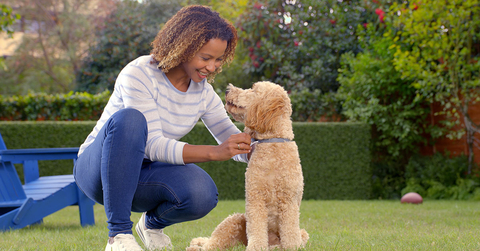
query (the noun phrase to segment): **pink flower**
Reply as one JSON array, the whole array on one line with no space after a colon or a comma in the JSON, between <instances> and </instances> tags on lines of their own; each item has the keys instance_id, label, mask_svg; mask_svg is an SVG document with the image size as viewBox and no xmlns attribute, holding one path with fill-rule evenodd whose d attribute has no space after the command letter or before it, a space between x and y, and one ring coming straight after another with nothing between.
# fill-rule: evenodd
<instances>
[{"instance_id":1,"label":"pink flower","mask_svg":"<svg viewBox=\"0 0 480 251\"><path fill-rule=\"evenodd\" d=\"M259 67L259 63L258 62L254 62L253 65L254 67L258 68Z\"/></svg>"},{"instance_id":2,"label":"pink flower","mask_svg":"<svg viewBox=\"0 0 480 251\"><path fill-rule=\"evenodd\" d=\"M254 4L254 8L255 8L260 10L263 6L263 5L257 2L257 3Z\"/></svg>"},{"instance_id":3,"label":"pink flower","mask_svg":"<svg viewBox=\"0 0 480 251\"><path fill-rule=\"evenodd\" d=\"M385 13L382 9L378 8L375 10L375 13L380 16L379 17L380 22L382 22L383 24L384 20L384 15Z\"/></svg>"},{"instance_id":4,"label":"pink flower","mask_svg":"<svg viewBox=\"0 0 480 251\"><path fill-rule=\"evenodd\" d=\"M380 15L384 15L384 11L382 9L378 8L376 10L375 8L375 13L380 16Z\"/></svg>"},{"instance_id":5,"label":"pink flower","mask_svg":"<svg viewBox=\"0 0 480 251\"><path fill-rule=\"evenodd\" d=\"M332 19L330 21L331 24L335 24L336 22L336 20Z\"/></svg>"},{"instance_id":6,"label":"pink flower","mask_svg":"<svg viewBox=\"0 0 480 251\"><path fill-rule=\"evenodd\" d=\"M365 29L369 28L368 27L368 23L364 23L362 24Z\"/></svg>"},{"instance_id":7,"label":"pink flower","mask_svg":"<svg viewBox=\"0 0 480 251\"><path fill-rule=\"evenodd\" d=\"M298 46L299 44L298 40L297 42L296 40L294 43L295 46Z\"/></svg>"}]
</instances>

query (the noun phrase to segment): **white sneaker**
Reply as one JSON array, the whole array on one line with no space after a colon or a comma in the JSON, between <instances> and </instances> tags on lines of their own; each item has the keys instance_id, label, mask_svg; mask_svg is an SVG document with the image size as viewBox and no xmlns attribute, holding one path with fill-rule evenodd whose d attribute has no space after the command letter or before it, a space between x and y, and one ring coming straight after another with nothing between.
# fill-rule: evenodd
<instances>
[{"instance_id":1,"label":"white sneaker","mask_svg":"<svg viewBox=\"0 0 480 251\"><path fill-rule=\"evenodd\" d=\"M150 250L172 250L173 246L172 247L171 241L169 237L163 233L163 229L147 229L145 223L145 217L146 213L143 213L140 219L135 228L137 233L147 249Z\"/></svg>"},{"instance_id":2,"label":"white sneaker","mask_svg":"<svg viewBox=\"0 0 480 251\"><path fill-rule=\"evenodd\" d=\"M143 251L143 250L136 241L133 235L131 234L119 234L114 237L115 238L110 238L105 249L105 251Z\"/></svg>"}]
</instances>

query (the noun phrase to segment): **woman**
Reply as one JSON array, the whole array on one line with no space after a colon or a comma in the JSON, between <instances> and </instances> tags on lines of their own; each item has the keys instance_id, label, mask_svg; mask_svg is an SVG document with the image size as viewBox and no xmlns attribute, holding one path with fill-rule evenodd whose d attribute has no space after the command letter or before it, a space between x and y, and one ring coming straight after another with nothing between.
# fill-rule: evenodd
<instances>
[{"instance_id":1,"label":"woman","mask_svg":"<svg viewBox=\"0 0 480 251\"><path fill-rule=\"evenodd\" d=\"M177 223L198 219L209 213L217 204L217 188L209 175L194 163L210 161L222 161L230 159L246 162L251 140L247 134L240 132L230 120L219 97L207 81L221 71L221 67L232 60L237 42L236 30L231 24L206 6L189 6L183 8L169 20L159 32L153 42L151 55L140 57L128 64L120 73L116 81L114 91L101 117L93 130L81 146L74 170L77 184L86 195L104 206L107 217L109 236L106 250L142 250L132 235L131 211L143 213L135 229L147 249L172 249L170 239L162 232L165 227ZM220 145L214 146L192 145L178 141L191 130L200 118Z\"/></svg>"}]
</instances>

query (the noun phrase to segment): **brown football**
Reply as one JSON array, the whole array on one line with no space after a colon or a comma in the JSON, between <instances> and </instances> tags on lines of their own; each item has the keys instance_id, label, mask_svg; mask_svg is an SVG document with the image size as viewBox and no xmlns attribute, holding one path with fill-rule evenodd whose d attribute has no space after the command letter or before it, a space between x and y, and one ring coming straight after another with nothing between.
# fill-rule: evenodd
<instances>
[{"instance_id":1,"label":"brown football","mask_svg":"<svg viewBox=\"0 0 480 251\"><path fill-rule=\"evenodd\" d=\"M406 194L401 198L401 203L405 203L420 204L423 202L423 198L418 193L412 192L410 192Z\"/></svg>"}]
</instances>

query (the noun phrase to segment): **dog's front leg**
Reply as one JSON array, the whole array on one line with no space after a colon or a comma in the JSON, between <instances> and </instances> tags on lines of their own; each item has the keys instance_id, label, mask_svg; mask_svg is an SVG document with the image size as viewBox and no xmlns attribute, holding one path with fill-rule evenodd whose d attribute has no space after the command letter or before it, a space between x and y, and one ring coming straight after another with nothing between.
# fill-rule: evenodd
<instances>
[{"instance_id":1,"label":"dog's front leg","mask_svg":"<svg viewBox=\"0 0 480 251\"><path fill-rule=\"evenodd\" d=\"M246 224L248 244L246 250L247 251L257 251L268 250L268 213L264 199L266 198L262 193L255 189L247 189L246 197L247 201L246 204L246 208L247 226Z\"/></svg>"},{"instance_id":2,"label":"dog's front leg","mask_svg":"<svg viewBox=\"0 0 480 251\"><path fill-rule=\"evenodd\" d=\"M292 201L289 203L279 204L281 214L279 218L280 231L279 231L282 249L292 250L296 250L302 247L302 236L301 231L299 225L299 216L300 218L299 208L298 204Z\"/></svg>"}]
</instances>

